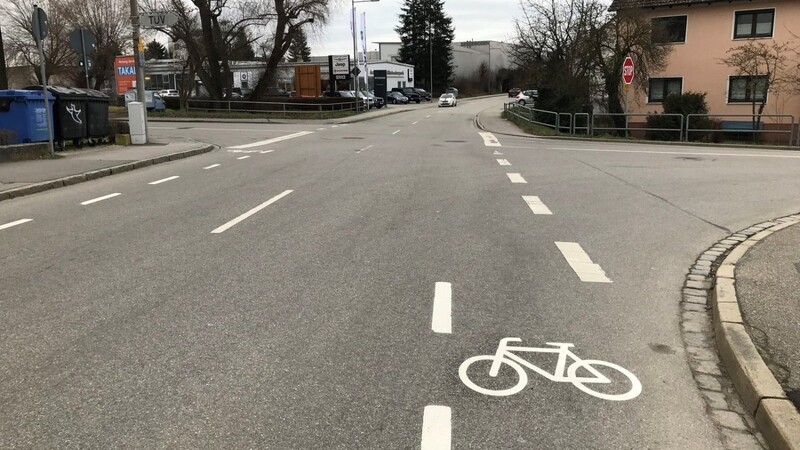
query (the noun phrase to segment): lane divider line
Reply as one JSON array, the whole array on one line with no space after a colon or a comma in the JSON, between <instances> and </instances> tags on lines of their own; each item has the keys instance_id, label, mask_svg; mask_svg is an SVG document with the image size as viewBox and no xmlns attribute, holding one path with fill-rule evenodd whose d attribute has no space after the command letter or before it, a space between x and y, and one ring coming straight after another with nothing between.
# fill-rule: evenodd
<instances>
[{"instance_id":1,"label":"lane divider line","mask_svg":"<svg viewBox=\"0 0 800 450\"><path fill-rule=\"evenodd\" d=\"M511 166L511 163L506 159L497 159L498 164L502 166Z\"/></svg>"},{"instance_id":2,"label":"lane divider line","mask_svg":"<svg viewBox=\"0 0 800 450\"><path fill-rule=\"evenodd\" d=\"M19 220L1 225L0 226L0 230L6 229L19 225L29 222L33 221L33 219L21 219Z\"/></svg>"},{"instance_id":3,"label":"lane divider line","mask_svg":"<svg viewBox=\"0 0 800 450\"><path fill-rule=\"evenodd\" d=\"M180 178L179 176L172 176L166 178L148 183L150 185L157 185L163 183Z\"/></svg>"},{"instance_id":4,"label":"lane divider line","mask_svg":"<svg viewBox=\"0 0 800 450\"><path fill-rule=\"evenodd\" d=\"M243 160L251 157L250 155L246 155L244 156L242 156L235 159L239 160Z\"/></svg>"},{"instance_id":5,"label":"lane divider line","mask_svg":"<svg viewBox=\"0 0 800 450\"><path fill-rule=\"evenodd\" d=\"M222 233L244 220L293 192L293 190L286 190L280 194L257 206L210 232L213 234L217 234Z\"/></svg>"},{"instance_id":6,"label":"lane divider line","mask_svg":"<svg viewBox=\"0 0 800 450\"><path fill-rule=\"evenodd\" d=\"M274 152L276 150L266 150L264 151L260 151L259 153L261 154L265 154Z\"/></svg>"},{"instance_id":7,"label":"lane divider line","mask_svg":"<svg viewBox=\"0 0 800 450\"><path fill-rule=\"evenodd\" d=\"M82 202L81 205L85 206L88 205L108 199L121 195L121 193L114 193L107 195L103 196L93 199Z\"/></svg>"},{"instance_id":8,"label":"lane divider line","mask_svg":"<svg viewBox=\"0 0 800 450\"><path fill-rule=\"evenodd\" d=\"M397 130L393 132L392 135L395 135L399 133L400 131L401 130Z\"/></svg>"},{"instance_id":9,"label":"lane divider line","mask_svg":"<svg viewBox=\"0 0 800 450\"><path fill-rule=\"evenodd\" d=\"M411 124L414 125L415 125L419 123L419 121L416 121Z\"/></svg>"},{"instance_id":10,"label":"lane divider line","mask_svg":"<svg viewBox=\"0 0 800 450\"><path fill-rule=\"evenodd\" d=\"M593 263L588 255L578 243L570 242L554 242L568 263L578 276L583 282L606 283L612 283L603 270L598 264Z\"/></svg>"},{"instance_id":11,"label":"lane divider line","mask_svg":"<svg viewBox=\"0 0 800 450\"><path fill-rule=\"evenodd\" d=\"M520 173L507 173L508 178L509 178L512 183L518 183L527 184L527 181L522 177Z\"/></svg>"},{"instance_id":12,"label":"lane divider line","mask_svg":"<svg viewBox=\"0 0 800 450\"><path fill-rule=\"evenodd\" d=\"M498 156L500 156L504 154L496 150L493 153L493 155Z\"/></svg>"},{"instance_id":13,"label":"lane divider line","mask_svg":"<svg viewBox=\"0 0 800 450\"><path fill-rule=\"evenodd\" d=\"M369 145L356 151L356 153L360 153L369 149L373 147L373 145Z\"/></svg>"},{"instance_id":14,"label":"lane divider line","mask_svg":"<svg viewBox=\"0 0 800 450\"><path fill-rule=\"evenodd\" d=\"M421 450L451 450L451 408L446 406L436 405L429 405L424 408L421 444Z\"/></svg>"},{"instance_id":15,"label":"lane divider line","mask_svg":"<svg viewBox=\"0 0 800 450\"><path fill-rule=\"evenodd\" d=\"M427 115L426 118L431 118L431 115Z\"/></svg>"},{"instance_id":16,"label":"lane divider line","mask_svg":"<svg viewBox=\"0 0 800 450\"><path fill-rule=\"evenodd\" d=\"M538 196L522 196L523 199L527 204L535 215L553 215L550 209L540 200Z\"/></svg>"},{"instance_id":17,"label":"lane divider line","mask_svg":"<svg viewBox=\"0 0 800 450\"><path fill-rule=\"evenodd\" d=\"M218 167L222 165L220 164L212 164L212 165L205 167L202 169L207 170L212 169Z\"/></svg>"},{"instance_id":18,"label":"lane divider line","mask_svg":"<svg viewBox=\"0 0 800 450\"><path fill-rule=\"evenodd\" d=\"M445 334L451 334L452 330L452 313L451 309L452 299L452 285L448 282L435 282L435 289L431 327L434 332Z\"/></svg>"},{"instance_id":19,"label":"lane divider line","mask_svg":"<svg viewBox=\"0 0 800 450\"><path fill-rule=\"evenodd\" d=\"M271 144L303 136L314 133L311 131L303 131L293 134L287 135L253 143L235 146L227 147L229 149L243 149L257 147Z\"/></svg>"},{"instance_id":20,"label":"lane divider line","mask_svg":"<svg viewBox=\"0 0 800 450\"><path fill-rule=\"evenodd\" d=\"M479 132L480 136L483 138L484 144L485 146L490 147L501 147L501 145L498 140L492 133L486 132Z\"/></svg>"}]
</instances>

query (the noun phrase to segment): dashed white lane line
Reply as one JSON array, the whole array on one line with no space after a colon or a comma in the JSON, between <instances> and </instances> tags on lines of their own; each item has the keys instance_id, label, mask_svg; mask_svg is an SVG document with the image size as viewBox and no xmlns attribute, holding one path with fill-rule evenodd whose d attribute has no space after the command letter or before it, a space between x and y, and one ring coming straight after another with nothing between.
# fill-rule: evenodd
<instances>
[{"instance_id":1,"label":"dashed white lane line","mask_svg":"<svg viewBox=\"0 0 800 450\"><path fill-rule=\"evenodd\" d=\"M450 334L452 331L452 317L451 313L452 295L452 287L450 282L436 282L435 287L432 318L432 323L431 327L433 331L437 333Z\"/></svg>"},{"instance_id":2,"label":"dashed white lane line","mask_svg":"<svg viewBox=\"0 0 800 450\"><path fill-rule=\"evenodd\" d=\"M243 160L251 157L250 155L246 155L244 156L242 156L235 159L239 160Z\"/></svg>"},{"instance_id":3,"label":"dashed white lane line","mask_svg":"<svg viewBox=\"0 0 800 450\"><path fill-rule=\"evenodd\" d=\"M603 270L598 264L593 263L587 254L578 243L570 242L554 242L565 258L568 263L578 276L584 282L607 283L612 283Z\"/></svg>"},{"instance_id":4,"label":"dashed white lane line","mask_svg":"<svg viewBox=\"0 0 800 450\"><path fill-rule=\"evenodd\" d=\"M431 118L431 115L427 115L426 118Z\"/></svg>"},{"instance_id":5,"label":"dashed white lane line","mask_svg":"<svg viewBox=\"0 0 800 450\"><path fill-rule=\"evenodd\" d=\"M326 130L326 128L317 128L316 131L322 131Z\"/></svg>"},{"instance_id":6,"label":"dashed white lane line","mask_svg":"<svg viewBox=\"0 0 800 450\"><path fill-rule=\"evenodd\" d=\"M421 450L451 450L451 408L446 406L436 405L429 405L424 408L421 444Z\"/></svg>"},{"instance_id":7,"label":"dashed white lane line","mask_svg":"<svg viewBox=\"0 0 800 450\"><path fill-rule=\"evenodd\" d=\"M207 170L215 168L221 166L221 164L214 164L207 166L202 169Z\"/></svg>"},{"instance_id":8,"label":"dashed white lane line","mask_svg":"<svg viewBox=\"0 0 800 450\"><path fill-rule=\"evenodd\" d=\"M414 125L415 125L419 123L419 121L416 121L411 124Z\"/></svg>"},{"instance_id":9,"label":"dashed white lane line","mask_svg":"<svg viewBox=\"0 0 800 450\"><path fill-rule=\"evenodd\" d=\"M163 183L180 178L179 176L172 176L166 178L148 183L150 185L157 185Z\"/></svg>"},{"instance_id":10,"label":"dashed white lane line","mask_svg":"<svg viewBox=\"0 0 800 450\"><path fill-rule=\"evenodd\" d=\"M369 149L373 147L373 145L369 145L356 151L356 153L360 153Z\"/></svg>"},{"instance_id":11,"label":"dashed white lane line","mask_svg":"<svg viewBox=\"0 0 800 450\"><path fill-rule=\"evenodd\" d=\"M506 159L497 159L498 164L502 166L511 166L511 163Z\"/></svg>"},{"instance_id":12,"label":"dashed white lane line","mask_svg":"<svg viewBox=\"0 0 800 450\"><path fill-rule=\"evenodd\" d=\"M522 196L523 199L527 204L530 208L534 214L541 215L552 215L552 213L546 205L540 200L538 196Z\"/></svg>"},{"instance_id":13,"label":"dashed white lane line","mask_svg":"<svg viewBox=\"0 0 800 450\"><path fill-rule=\"evenodd\" d=\"M85 206L88 205L108 199L121 195L121 193L114 193L107 195L103 196L93 199L82 202L81 205Z\"/></svg>"},{"instance_id":14,"label":"dashed white lane line","mask_svg":"<svg viewBox=\"0 0 800 450\"><path fill-rule=\"evenodd\" d=\"M0 230L6 229L9 228L29 222L33 221L33 219L21 219L19 220L1 225L0 226Z\"/></svg>"},{"instance_id":15,"label":"dashed white lane line","mask_svg":"<svg viewBox=\"0 0 800 450\"><path fill-rule=\"evenodd\" d=\"M303 136L314 133L311 131L303 131L301 132L295 133L262 141L236 146L226 147L232 149L241 149L250 148L267 145Z\"/></svg>"},{"instance_id":16,"label":"dashed white lane line","mask_svg":"<svg viewBox=\"0 0 800 450\"><path fill-rule=\"evenodd\" d=\"M488 147L501 147L501 145L497 139L492 133L486 132L482 132L478 133L480 134L484 141L484 145Z\"/></svg>"},{"instance_id":17,"label":"dashed white lane line","mask_svg":"<svg viewBox=\"0 0 800 450\"><path fill-rule=\"evenodd\" d=\"M512 183L521 183L526 184L527 182L521 175L520 173L507 173L508 178L510 179Z\"/></svg>"},{"instance_id":18,"label":"dashed white lane line","mask_svg":"<svg viewBox=\"0 0 800 450\"><path fill-rule=\"evenodd\" d=\"M286 190L280 194L257 206L212 231L211 233L216 234L222 233L232 227L263 209L274 203L293 192L293 190Z\"/></svg>"},{"instance_id":19,"label":"dashed white lane line","mask_svg":"<svg viewBox=\"0 0 800 450\"><path fill-rule=\"evenodd\" d=\"M401 130L397 130L393 132L392 135L395 135L399 133L400 131Z\"/></svg>"}]
</instances>

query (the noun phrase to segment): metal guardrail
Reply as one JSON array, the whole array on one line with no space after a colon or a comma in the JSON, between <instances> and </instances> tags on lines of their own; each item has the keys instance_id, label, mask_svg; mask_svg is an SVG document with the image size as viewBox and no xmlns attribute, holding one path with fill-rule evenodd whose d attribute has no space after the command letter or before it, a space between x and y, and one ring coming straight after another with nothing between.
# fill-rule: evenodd
<instances>
[{"instance_id":1,"label":"metal guardrail","mask_svg":"<svg viewBox=\"0 0 800 450\"><path fill-rule=\"evenodd\" d=\"M679 138L679 142L683 140L684 118L683 114L670 114L628 113L596 113L591 116L591 136L594 137L596 131L600 130L605 131L624 131L626 138L632 130L643 131L655 131L676 132ZM675 128L653 127L639 127L631 128L629 120L632 117L643 117L647 118L652 116L665 117L671 117L678 118L680 123L679 127ZM613 124L614 117L625 117L625 127L610 126L597 126L597 119L605 117L611 118Z\"/></svg>"},{"instance_id":2,"label":"metal guardrail","mask_svg":"<svg viewBox=\"0 0 800 450\"><path fill-rule=\"evenodd\" d=\"M701 114L688 114L686 117L686 139L689 140L689 133L695 132L702 133L746 133L753 134L754 137L762 133L784 134L788 135L788 145L792 146L794 142L795 119L793 115L778 115L756 114L752 115L742 114L721 115ZM748 128L691 128L691 118L721 119L724 118L747 118L750 120L744 121L736 121L739 123L751 124L756 123L758 128L751 126ZM774 119L789 119L789 130L772 129L772 130L762 128L764 125L763 118ZM797 145L800 146L800 131L798 135ZM786 125L785 121L779 124Z\"/></svg>"},{"instance_id":3,"label":"metal guardrail","mask_svg":"<svg viewBox=\"0 0 800 450\"><path fill-rule=\"evenodd\" d=\"M591 129L591 115L588 113L575 113L574 115L573 135L577 135L579 130L584 131L587 136L590 136L592 132ZM579 118L585 118L585 123L586 125L582 127L578 125Z\"/></svg>"},{"instance_id":4,"label":"metal guardrail","mask_svg":"<svg viewBox=\"0 0 800 450\"><path fill-rule=\"evenodd\" d=\"M320 114L328 112L355 111L355 101L328 103L282 102L260 102L234 99L233 100L189 99L187 101L187 110L205 110L252 113L266 113L281 114L285 117L289 114ZM212 108L206 107L201 105L212 105Z\"/></svg>"},{"instance_id":5,"label":"metal guardrail","mask_svg":"<svg viewBox=\"0 0 800 450\"><path fill-rule=\"evenodd\" d=\"M504 104L504 111L529 122L553 129L556 135L560 133L560 114L553 111L541 110L512 102ZM552 115L555 123L543 122L535 119L537 113L546 115L548 117Z\"/></svg>"}]
</instances>

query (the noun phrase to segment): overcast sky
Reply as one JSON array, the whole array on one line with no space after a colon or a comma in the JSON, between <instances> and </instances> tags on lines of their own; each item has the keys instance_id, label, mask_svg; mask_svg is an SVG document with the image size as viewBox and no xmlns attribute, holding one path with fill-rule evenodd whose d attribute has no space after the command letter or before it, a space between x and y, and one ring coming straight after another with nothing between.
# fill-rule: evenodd
<instances>
[{"instance_id":1,"label":"overcast sky","mask_svg":"<svg viewBox=\"0 0 800 450\"><path fill-rule=\"evenodd\" d=\"M445 0L445 13L453 19L456 41L481 40L511 41L514 35L513 28L513 21L520 11L518 0ZM350 0L334 6L328 23L318 30L309 35L309 45L314 56L334 54L352 54L353 47L350 26ZM356 3L357 13L366 12L368 51L378 50L378 45L373 42L400 42L394 29L398 24L398 16L401 12L402 0L381 0L378 2Z\"/></svg>"}]
</instances>

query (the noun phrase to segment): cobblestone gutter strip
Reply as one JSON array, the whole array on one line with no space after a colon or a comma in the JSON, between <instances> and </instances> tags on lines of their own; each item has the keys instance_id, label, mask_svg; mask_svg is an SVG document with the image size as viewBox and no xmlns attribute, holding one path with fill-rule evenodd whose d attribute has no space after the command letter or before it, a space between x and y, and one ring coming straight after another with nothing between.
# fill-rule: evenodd
<instances>
[{"instance_id":1,"label":"cobblestone gutter strip","mask_svg":"<svg viewBox=\"0 0 800 450\"><path fill-rule=\"evenodd\" d=\"M690 269L683 289L682 310L682 330L690 365L699 388L705 399L711 415L719 427L727 448L754 448L765 443L773 450L800 450L800 415L758 353L756 347L746 332L736 296L735 283L735 265L749 249L770 234L800 222L800 214L762 223L733 234L717 243L701 255Z\"/></svg>"},{"instance_id":2,"label":"cobblestone gutter strip","mask_svg":"<svg viewBox=\"0 0 800 450\"><path fill-rule=\"evenodd\" d=\"M185 158L212 151L218 147L215 145L204 145L204 146L188 150L152 158L132 162L111 167L87 172L25 186L0 192L0 201L19 197L92 180L115 174L126 172L161 163Z\"/></svg>"}]
</instances>

